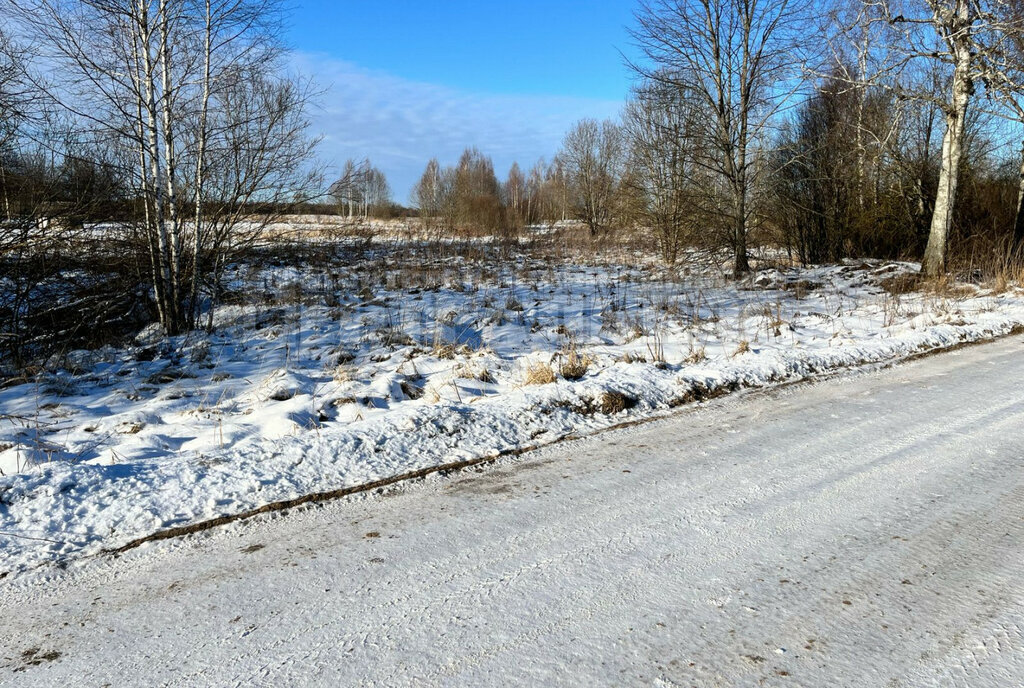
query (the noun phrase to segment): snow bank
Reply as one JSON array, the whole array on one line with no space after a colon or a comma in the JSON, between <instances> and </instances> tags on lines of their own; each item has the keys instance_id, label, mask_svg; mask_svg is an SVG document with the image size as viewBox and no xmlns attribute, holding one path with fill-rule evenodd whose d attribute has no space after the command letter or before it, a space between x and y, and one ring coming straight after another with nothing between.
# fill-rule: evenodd
<instances>
[{"instance_id":1,"label":"snow bank","mask_svg":"<svg viewBox=\"0 0 1024 688\"><path fill-rule=\"evenodd\" d=\"M78 375L60 371L36 383L0 390L2 407L13 419L0 437L0 553L0 573L111 548L155 531L246 511L270 502L355 486L419 469L521 449L596 430L745 387L761 387L1000 336L1024 325L1024 300L1014 292L997 295L973 288L955 299L924 295L889 296L877 287L878 276L914 269L903 264L763 273L747 287L703 280L647 280L622 268L567 268L554 277L515 284L500 276L491 288L452 287L432 290L428 307L423 290L379 290L351 298L347 308L302 303L271 311L224 307L218 336L165 343L155 336L129 351L74 357ZM582 378L541 385L524 385L527 365L550 365L557 374L572 351L588 363ZM272 278L279 285L316 281L308 275L287 271Z\"/></svg>"}]
</instances>

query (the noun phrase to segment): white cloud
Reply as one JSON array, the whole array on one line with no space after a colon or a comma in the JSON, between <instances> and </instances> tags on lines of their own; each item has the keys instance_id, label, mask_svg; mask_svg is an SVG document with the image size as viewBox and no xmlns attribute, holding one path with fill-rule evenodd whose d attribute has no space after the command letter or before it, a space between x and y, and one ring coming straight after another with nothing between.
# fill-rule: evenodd
<instances>
[{"instance_id":1,"label":"white cloud","mask_svg":"<svg viewBox=\"0 0 1024 688\"><path fill-rule=\"evenodd\" d=\"M443 164L453 164L466 146L474 145L492 158L500 178L514 160L528 168L540 157L552 158L565 132L577 119L614 117L623 105L620 101L539 95L507 95L467 92L436 84L415 82L322 55L303 53L295 54L296 68L312 77L324 91L320 107L313 114L313 131L324 136L320 155L335 171L346 159L368 157L389 176L397 201L405 203L410 189L431 157L438 157Z\"/></svg>"}]
</instances>

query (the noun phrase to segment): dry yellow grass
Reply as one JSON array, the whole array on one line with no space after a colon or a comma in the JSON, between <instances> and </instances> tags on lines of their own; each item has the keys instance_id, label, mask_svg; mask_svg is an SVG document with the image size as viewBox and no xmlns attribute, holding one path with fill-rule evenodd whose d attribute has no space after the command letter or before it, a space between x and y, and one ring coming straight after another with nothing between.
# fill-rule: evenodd
<instances>
[{"instance_id":1,"label":"dry yellow grass","mask_svg":"<svg viewBox=\"0 0 1024 688\"><path fill-rule=\"evenodd\" d=\"M551 364L540 362L538 363L532 363L527 366L524 377L524 383L528 385L541 385L555 382L556 376Z\"/></svg>"},{"instance_id":2,"label":"dry yellow grass","mask_svg":"<svg viewBox=\"0 0 1024 688\"><path fill-rule=\"evenodd\" d=\"M576 348L570 348L566 353L559 369L560 374L567 380L578 380L584 376L592 363L592 359L587 355L580 355Z\"/></svg>"},{"instance_id":3,"label":"dry yellow grass","mask_svg":"<svg viewBox=\"0 0 1024 688\"><path fill-rule=\"evenodd\" d=\"M707 359L706 351L704 346L692 347L684 360L685 363L690 364L699 364Z\"/></svg>"}]
</instances>

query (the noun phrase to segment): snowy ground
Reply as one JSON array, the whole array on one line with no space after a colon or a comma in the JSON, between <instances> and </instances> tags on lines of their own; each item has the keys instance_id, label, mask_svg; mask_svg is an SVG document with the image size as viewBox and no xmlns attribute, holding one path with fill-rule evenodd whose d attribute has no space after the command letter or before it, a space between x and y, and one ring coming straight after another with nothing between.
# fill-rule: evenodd
<instances>
[{"instance_id":1,"label":"snowy ground","mask_svg":"<svg viewBox=\"0 0 1024 688\"><path fill-rule=\"evenodd\" d=\"M575 265L515 254L500 260L395 247L362 250L339 261L297 260L263 267L237 266L231 273L232 301L215 312L216 333L164 340L155 333L144 334L132 348L70 353L61 369L42 374L34 381L0 391L0 573L113 547L158 530L239 512L278 500L351 486L430 466L537 445L642 417L734 389L796 380L848 366L886 362L920 352L1000 335L1024 324L1024 297L1015 289L997 294L971 285L927 293L893 294L882 289L917 266L877 263L799 270L766 270L739 286L708 267L667 272L618 264Z\"/></svg>"},{"instance_id":2,"label":"snowy ground","mask_svg":"<svg viewBox=\"0 0 1024 688\"><path fill-rule=\"evenodd\" d=\"M127 553L9 578L0 587L0 681L5 686L103 685L132 686L509 686L807 686L1004 688L1024 685L1024 466L1019 439L1024 420L1024 337L932 357L887 370L764 394L731 396L667 419L545 449L483 470L418 483L380 495L263 517Z\"/></svg>"}]
</instances>

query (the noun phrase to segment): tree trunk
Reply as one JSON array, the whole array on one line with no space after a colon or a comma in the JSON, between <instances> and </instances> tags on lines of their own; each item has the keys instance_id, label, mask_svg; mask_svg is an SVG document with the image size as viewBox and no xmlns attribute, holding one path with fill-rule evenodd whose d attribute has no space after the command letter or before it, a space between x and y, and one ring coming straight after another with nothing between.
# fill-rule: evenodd
<instances>
[{"instance_id":1,"label":"tree trunk","mask_svg":"<svg viewBox=\"0 0 1024 688\"><path fill-rule=\"evenodd\" d=\"M10 205L6 179L5 170L2 161L0 161L0 187L3 191L4 215L9 223L12 219L11 207Z\"/></svg>"},{"instance_id":2,"label":"tree trunk","mask_svg":"<svg viewBox=\"0 0 1024 688\"><path fill-rule=\"evenodd\" d=\"M866 154L863 134L865 102L868 93L864 87L858 89L856 133L857 203L858 210L863 211L865 207L864 191L866 172Z\"/></svg>"},{"instance_id":3,"label":"tree trunk","mask_svg":"<svg viewBox=\"0 0 1024 688\"><path fill-rule=\"evenodd\" d=\"M161 323L169 332L174 327L174 313L173 300L169 293L171 281L170 242L166 225L166 204L164 194L164 171L161 165L159 138L159 119L156 90L156 67L152 53L153 30L150 23L147 4L141 0L137 5L137 27L139 32L138 43L142 58L141 88L145 105L145 126L148 161L150 168L148 179L143 177L145 195L154 208L149 220L153 225L147 229L156 238L158 266L154 272L157 276L154 286L157 298L160 303Z\"/></svg>"},{"instance_id":4,"label":"tree trunk","mask_svg":"<svg viewBox=\"0 0 1024 688\"><path fill-rule=\"evenodd\" d=\"M742 188L737 192L736 207L736 214L734 220L734 265L733 274L735 279L739 279L746 275L750 270L747 253L745 192Z\"/></svg>"},{"instance_id":5,"label":"tree trunk","mask_svg":"<svg viewBox=\"0 0 1024 688\"><path fill-rule=\"evenodd\" d=\"M747 252L747 211L746 207L747 187L746 164L746 148L742 141L738 148L738 161L733 161L730 154L726 169L731 171L733 178L732 186L734 197L734 207L735 211L733 232L734 260L733 274L735 279L739 279L746 275L750 270ZM741 138L745 133L745 128L741 133Z\"/></svg>"},{"instance_id":6,"label":"tree trunk","mask_svg":"<svg viewBox=\"0 0 1024 688\"><path fill-rule=\"evenodd\" d=\"M132 38L132 55L131 74L134 90L136 119L137 153L139 157L139 183L142 193L145 235L149 251L151 277L155 293L158 319L162 324L165 320L164 303L160 273L160 255L155 230L156 222L154 218L155 207L151 201L149 171L146 120L144 113L147 105L146 92L146 78L142 53L143 31L134 31Z\"/></svg>"},{"instance_id":7,"label":"tree trunk","mask_svg":"<svg viewBox=\"0 0 1024 688\"><path fill-rule=\"evenodd\" d=\"M192 243L192 272L189 299L190 308L188 316L190 326L196 326L199 318L199 286L203 267L201 252L202 248L203 202L205 182L205 161L208 132L207 130L209 106L211 95L212 29L213 20L211 0L205 0L204 60L202 82L202 100L198 130L198 146L196 162L195 196Z\"/></svg>"},{"instance_id":8,"label":"tree trunk","mask_svg":"<svg viewBox=\"0 0 1024 688\"><path fill-rule=\"evenodd\" d=\"M172 335L180 334L186 328L183 304L184 291L182 283L181 242L181 219L178 212L177 187L179 175L177 167L175 107L174 85L170 74L172 55L170 16L171 10L165 0L161 0L158 7L160 13L158 58L160 65L161 95L159 103L163 129L162 141L165 166L165 176L166 220L170 227L168 234L168 273L169 281L168 286L170 316L165 324L166 331Z\"/></svg>"},{"instance_id":9,"label":"tree trunk","mask_svg":"<svg viewBox=\"0 0 1024 688\"><path fill-rule=\"evenodd\" d=\"M1018 194L1016 207L1012 251L1015 255L1019 253L1024 245L1024 142L1022 142L1021 161L1019 169L1018 186Z\"/></svg>"},{"instance_id":10,"label":"tree trunk","mask_svg":"<svg viewBox=\"0 0 1024 688\"><path fill-rule=\"evenodd\" d=\"M955 64L952 87L952 102L946 114L946 129L943 136L941 165L928 242L922 264L922 272L930 278L944 274L946 267L948 237L956 198L959 177L959 167L962 154L967 108L973 85L969 73L971 62L971 37L969 32L961 28L952 49ZM962 27L969 27L967 2L958 3L957 22Z\"/></svg>"},{"instance_id":11,"label":"tree trunk","mask_svg":"<svg viewBox=\"0 0 1024 688\"><path fill-rule=\"evenodd\" d=\"M931 278L945 273L947 245L958 185L959 167L963 142L963 128L966 112L966 98L961 105L954 101L953 111L947 116L947 127L943 137L941 165L935 204L933 211L928 241L922 265L922 272Z\"/></svg>"}]
</instances>

